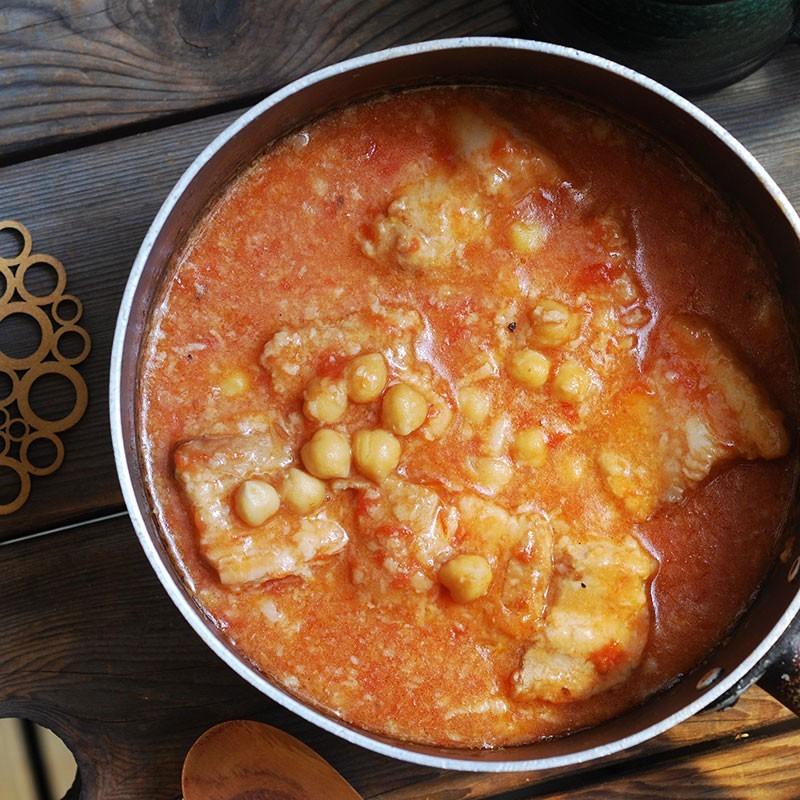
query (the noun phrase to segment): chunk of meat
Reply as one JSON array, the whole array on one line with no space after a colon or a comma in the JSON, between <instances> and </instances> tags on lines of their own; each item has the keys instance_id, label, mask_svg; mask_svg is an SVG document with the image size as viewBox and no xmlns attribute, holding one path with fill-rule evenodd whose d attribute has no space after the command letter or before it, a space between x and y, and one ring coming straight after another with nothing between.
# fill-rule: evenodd
<instances>
[{"instance_id":1,"label":"chunk of meat","mask_svg":"<svg viewBox=\"0 0 800 800\"><path fill-rule=\"evenodd\" d=\"M553 531L549 520L540 515L525 515L524 531L511 551L506 567L501 596L503 611L501 618L504 629L515 635L525 636L540 622L545 611L553 569Z\"/></svg>"},{"instance_id":2,"label":"chunk of meat","mask_svg":"<svg viewBox=\"0 0 800 800\"><path fill-rule=\"evenodd\" d=\"M480 554L488 560L495 575L499 577L499 605L496 620L504 632L513 636L529 637L544 614L553 567L553 530L548 516L539 512L513 513L490 501L474 495L466 494L458 499L457 506L460 521L458 550L462 552Z\"/></svg>"},{"instance_id":3,"label":"chunk of meat","mask_svg":"<svg viewBox=\"0 0 800 800\"><path fill-rule=\"evenodd\" d=\"M453 111L450 118L449 132L453 142L455 151L460 157L465 168L472 168L479 177L482 191L489 195L505 195L513 200L536 188L552 188L564 180L564 173L553 157L529 135L520 133L506 120L487 109L474 109L460 108Z\"/></svg>"},{"instance_id":4,"label":"chunk of meat","mask_svg":"<svg viewBox=\"0 0 800 800\"><path fill-rule=\"evenodd\" d=\"M484 214L472 193L461 186L455 185L455 179L442 176L428 177L412 183L403 188L390 203L385 213L377 218L370 236L362 239L362 249L367 256L382 258L388 257L405 269L429 272L446 269L463 257L465 244L480 238L485 232Z\"/></svg>"},{"instance_id":5,"label":"chunk of meat","mask_svg":"<svg viewBox=\"0 0 800 800\"><path fill-rule=\"evenodd\" d=\"M548 527L544 517L535 513L525 514L513 514L494 502L465 492L458 497L456 504L459 514L463 546L474 552L482 554L495 566L500 559L526 541L529 535L536 539L535 533Z\"/></svg>"},{"instance_id":6,"label":"chunk of meat","mask_svg":"<svg viewBox=\"0 0 800 800\"><path fill-rule=\"evenodd\" d=\"M704 480L718 464L737 458L778 458L788 451L788 436L780 414L749 376L738 359L703 321L693 317L679 317L668 322L662 338L659 354L641 385L617 398L611 414L604 424L609 436L597 454L597 461L607 487L630 515L639 520L647 519L662 503L679 501L687 490Z\"/></svg>"},{"instance_id":7,"label":"chunk of meat","mask_svg":"<svg viewBox=\"0 0 800 800\"><path fill-rule=\"evenodd\" d=\"M359 311L339 319L325 322L312 322L300 327L287 327L276 332L265 344L260 359L261 366L269 373L274 389L281 394L300 398L309 381L321 374L341 377L352 358L362 353L379 352L386 358L391 375L390 382L402 381L413 386L421 392L432 408L425 423L420 429L423 436L432 441L445 432L452 418L452 409L447 400L448 389L444 382L421 356L424 346L425 327L421 315L411 308L377 305L373 308Z\"/></svg>"},{"instance_id":8,"label":"chunk of meat","mask_svg":"<svg viewBox=\"0 0 800 800\"><path fill-rule=\"evenodd\" d=\"M430 488L412 483L395 476L391 476L382 481L379 488L372 487L364 490L359 501L354 540L355 551L351 557L352 572L355 583L369 582L377 594L386 590L389 586L407 582L415 591L426 591L432 586L438 567L452 552L449 533L445 529L442 517L442 506L438 494Z\"/></svg>"},{"instance_id":9,"label":"chunk of meat","mask_svg":"<svg viewBox=\"0 0 800 800\"><path fill-rule=\"evenodd\" d=\"M672 341L679 360L683 358L696 367L697 390L705 395L711 425L721 440L730 441L738 454L749 459L775 459L787 453L789 442L781 413L772 406L766 394L751 378L740 361L706 322L696 317L682 316L674 319L668 327L667 334Z\"/></svg>"},{"instance_id":10,"label":"chunk of meat","mask_svg":"<svg viewBox=\"0 0 800 800\"><path fill-rule=\"evenodd\" d=\"M524 654L520 668L513 676L513 694L519 699L562 703L583 700L624 681L640 661L648 636L650 620L647 586L655 568L655 562L631 535L619 541L595 535L582 541L564 536L558 539L555 548L555 565L547 610L541 631Z\"/></svg>"},{"instance_id":11,"label":"chunk of meat","mask_svg":"<svg viewBox=\"0 0 800 800\"><path fill-rule=\"evenodd\" d=\"M580 297L585 297L584 310L589 310L587 337L589 364L603 382L604 390L595 407L607 401L607 395L618 391L634 369L638 369L637 354L641 334L651 325L652 315L648 305L650 299L636 272L636 236L634 226L624 223L624 217L617 209L610 209L593 219L592 225L595 235L592 248L586 255L588 263L574 275L574 285Z\"/></svg>"},{"instance_id":12,"label":"chunk of meat","mask_svg":"<svg viewBox=\"0 0 800 800\"><path fill-rule=\"evenodd\" d=\"M278 331L267 341L262 350L260 364L270 375L274 388L283 395L301 395L310 379L327 370L333 373L332 377L339 377L349 360L363 352L382 352L392 368L401 372L412 369L415 359L415 344L424 331L424 323L419 313L412 309L380 305L372 309L366 309L335 320L310 322L298 327L287 327Z\"/></svg>"},{"instance_id":13,"label":"chunk of meat","mask_svg":"<svg viewBox=\"0 0 800 800\"><path fill-rule=\"evenodd\" d=\"M216 570L223 585L238 587L292 575L307 576L312 560L339 552L348 541L347 533L338 522L328 517L324 509L309 517L301 517L282 509L261 526L247 527L238 520L232 509L231 494L242 481L255 477L275 482L292 460L288 447L270 434L202 437L180 445L175 452L175 474L191 506L199 536L199 546L203 555Z\"/></svg>"},{"instance_id":14,"label":"chunk of meat","mask_svg":"<svg viewBox=\"0 0 800 800\"><path fill-rule=\"evenodd\" d=\"M449 170L427 171L423 178L413 175L397 190L384 211L377 216L370 228L360 239L361 249L369 257L393 262L403 269L431 275L441 275L457 267L468 267L464 257L467 244L485 241L488 245L487 232L490 215L488 200L494 195L505 194L512 202L535 190L554 187L562 181L562 172L551 156L529 138L513 130L505 120L487 110L460 110L453 114L449 130L456 158ZM534 225L538 238L546 238L546 232L541 222L531 219L531 206L527 203L522 224Z\"/></svg>"}]
</instances>

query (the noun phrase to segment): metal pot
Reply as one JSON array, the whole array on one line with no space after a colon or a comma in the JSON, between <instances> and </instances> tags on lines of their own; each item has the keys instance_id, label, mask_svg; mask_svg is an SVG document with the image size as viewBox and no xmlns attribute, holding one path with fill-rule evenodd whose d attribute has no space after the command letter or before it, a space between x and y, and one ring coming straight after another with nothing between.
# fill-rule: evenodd
<instances>
[{"instance_id":1,"label":"metal pot","mask_svg":"<svg viewBox=\"0 0 800 800\"><path fill-rule=\"evenodd\" d=\"M174 603L206 644L238 674L276 702L340 737L388 756L438 768L489 771L545 769L588 761L644 742L707 707L727 703L763 673L782 653L776 646L800 611L800 543L789 538L757 598L730 638L701 667L639 707L601 725L562 738L507 749L469 750L418 745L367 732L299 699L245 661L207 617L182 582L152 512L144 483L136 421L139 408L138 376L141 347L149 315L170 258L207 204L236 173L276 138L332 109L388 90L435 83L473 83L551 87L602 106L650 130L701 165L708 179L749 217L782 271L781 286L788 308L800 309L800 219L775 183L747 150L702 111L662 86L625 67L579 51L548 44L501 38L464 38L416 44L363 56L318 71L276 92L235 121L199 155L167 197L144 240L131 272L118 317L111 364L110 415L117 469L131 520L149 561ZM773 684L790 686L786 664L771 676Z\"/></svg>"}]
</instances>

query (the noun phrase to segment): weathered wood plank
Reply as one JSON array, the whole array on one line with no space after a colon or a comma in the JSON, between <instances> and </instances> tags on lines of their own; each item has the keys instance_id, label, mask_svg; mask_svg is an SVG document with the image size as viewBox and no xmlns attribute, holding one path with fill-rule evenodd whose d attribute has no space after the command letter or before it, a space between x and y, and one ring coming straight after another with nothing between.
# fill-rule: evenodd
<instances>
[{"instance_id":1,"label":"weathered wood plank","mask_svg":"<svg viewBox=\"0 0 800 800\"><path fill-rule=\"evenodd\" d=\"M75 428L64 432L65 460L59 471L46 478L34 478L29 502L15 514L0 518L0 540L119 509L122 505L113 464L108 421L108 368L116 314L131 263L151 221L167 193L197 152L237 114L230 113L191 123L38 160L0 170L0 218L18 219L29 227L35 250L55 255L66 266L68 291L84 301L83 325L92 338L93 348L90 356L79 368L89 388L89 404L85 415ZM0 471L0 493L10 490L10 475Z\"/></svg>"},{"instance_id":2,"label":"weathered wood plank","mask_svg":"<svg viewBox=\"0 0 800 800\"><path fill-rule=\"evenodd\" d=\"M773 736L792 735L796 746L800 744L800 721L764 691L754 686L731 708L724 711L696 715L677 727L641 746L588 765L548 771L517 774L463 774L447 773L395 790L389 790L379 795L379 800L415 800L421 796L432 800L472 800L499 795L524 787L530 787L523 795L531 798L550 797L553 791L560 792L586 786L597 787L598 797L603 797L602 788L624 771L636 775L655 769L658 764L680 762L687 765L711 752L720 753L731 748L738 748L741 742L768 740ZM658 794L651 781L651 797Z\"/></svg>"},{"instance_id":3,"label":"weathered wood plank","mask_svg":"<svg viewBox=\"0 0 800 800\"><path fill-rule=\"evenodd\" d=\"M85 311L84 323L94 340L93 354L81 367L89 384L90 404L84 419L64 436L67 455L63 467L52 476L34 480L31 498L25 508L10 517L0 518L0 539L107 512L121 507L111 452L107 420L107 367L117 306L132 261L152 218L169 189L197 152L239 112L227 113L0 169L0 217L18 218L30 227L36 248L57 255L67 267L70 291L84 299ZM800 206L800 103L796 103L800 68L800 48L790 45L773 61L741 83L703 100L700 104L738 136L771 171L795 205Z\"/></svg>"},{"instance_id":4,"label":"weathered wood plank","mask_svg":"<svg viewBox=\"0 0 800 800\"><path fill-rule=\"evenodd\" d=\"M796 208L800 208L800 47L794 43L785 47L779 55L745 80L710 95L694 100L699 106L727 128L748 147L780 185Z\"/></svg>"},{"instance_id":5,"label":"weathered wood plank","mask_svg":"<svg viewBox=\"0 0 800 800\"><path fill-rule=\"evenodd\" d=\"M614 769L606 763L535 774L489 775L443 773L394 761L353 746L315 728L255 692L211 654L175 610L150 570L126 517L64 533L0 547L0 642L0 716L25 715L55 730L74 751L82 772L84 797L108 799L177 797L180 763L190 744L204 729L224 719L256 718L273 724L297 736L334 764L365 797L395 800L481 798L525 786L536 792L556 793L570 786L605 785ZM800 744L800 724L766 694L754 689L734 709L697 717L639 750L636 760L626 758L626 769L637 773L657 762L688 771L713 750L728 764L727 748L749 736L772 748L770 735L777 723L779 735L794 725L793 738L781 737L781 747Z\"/></svg>"},{"instance_id":6,"label":"weathered wood plank","mask_svg":"<svg viewBox=\"0 0 800 800\"><path fill-rule=\"evenodd\" d=\"M174 800L178 795L179 766L188 747L203 730L226 718L257 718L295 734L338 767L365 796L433 774L356 748L306 723L260 695L225 666L205 646L174 609L149 567L126 517L57 535L0 547L0 710L0 716L27 716L53 729L73 751L80 765L85 800L122 799Z\"/></svg>"},{"instance_id":7,"label":"weathered wood plank","mask_svg":"<svg viewBox=\"0 0 800 800\"><path fill-rule=\"evenodd\" d=\"M532 792L527 797L554 800L649 800L655 797L667 797L674 800L797 800L800 777L800 761L797 757L800 736L796 725L793 730L769 738L738 741L735 746L718 749L712 747L709 753L686 759L655 760L647 771L628 772L628 764L621 765L617 776L610 776L602 785L561 789L553 787L553 791Z\"/></svg>"},{"instance_id":8,"label":"weathered wood plank","mask_svg":"<svg viewBox=\"0 0 800 800\"><path fill-rule=\"evenodd\" d=\"M0 154L6 154L178 113L264 95L300 75L355 54L420 39L475 34L514 34L519 26L509 0L441 0L431 4L416 0L343 0L335 3L319 0L262 4L257 0L198 0L194 2L129 0L47 0L43 2L3 3L0 16Z\"/></svg>"}]
</instances>

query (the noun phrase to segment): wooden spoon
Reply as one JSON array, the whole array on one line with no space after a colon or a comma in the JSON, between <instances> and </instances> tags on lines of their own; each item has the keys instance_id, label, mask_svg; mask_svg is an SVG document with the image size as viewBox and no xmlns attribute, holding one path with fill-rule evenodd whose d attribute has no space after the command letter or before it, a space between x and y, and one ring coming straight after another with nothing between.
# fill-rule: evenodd
<instances>
[{"instance_id":1,"label":"wooden spoon","mask_svg":"<svg viewBox=\"0 0 800 800\"><path fill-rule=\"evenodd\" d=\"M274 727L254 721L239 720L221 723L206 731L191 747L184 762L182 774L182 788L184 800L363 800L360 796L331 765L296 738Z\"/></svg>"}]
</instances>

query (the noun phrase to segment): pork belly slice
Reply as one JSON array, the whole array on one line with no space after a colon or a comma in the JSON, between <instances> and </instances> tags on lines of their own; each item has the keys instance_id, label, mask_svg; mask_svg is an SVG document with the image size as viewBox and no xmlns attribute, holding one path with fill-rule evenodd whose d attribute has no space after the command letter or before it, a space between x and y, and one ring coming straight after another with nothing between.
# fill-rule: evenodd
<instances>
[{"instance_id":1,"label":"pork belly slice","mask_svg":"<svg viewBox=\"0 0 800 800\"><path fill-rule=\"evenodd\" d=\"M696 317L682 316L670 320L662 334L651 369L646 372L641 385L616 397L603 425L609 434L597 453L597 462L607 487L633 519L646 520L663 504L680 501L687 491L706 479L715 467L735 459L776 459L788 453L789 441L782 417L761 388L749 376L743 364L706 322Z\"/></svg>"},{"instance_id":2,"label":"pork belly slice","mask_svg":"<svg viewBox=\"0 0 800 800\"><path fill-rule=\"evenodd\" d=\"M175 452L175 474L192 511L202 554L216 570L223 585L237 588L292 575L308 576L315 560L341 552L349 539L343 527L326 513L325 508L309 516L300 516L283 507L262 525L250 528L236 518L230 496L242 481L257 477L277 486L292 459L288 448L272 434L256 434L201 437L181 444Z\"/></svg>"},{"instance_id":3,"label":"pork belly slice","mask_svg":"<svg viewBox=\"0 0 800 800\"><path fill-rule=\"evenodd\" d=\"M553 577L548 590L548 606L541 630L523 656L520 669L512 675L513 695L519 699L562 703L583 700L626 680L640 661L649 634L650 612L647 587L657 564L632 535L617 541L597 534L580 540L566 536L560 537L555 546Z\"/></svg>"}]
</instances>

